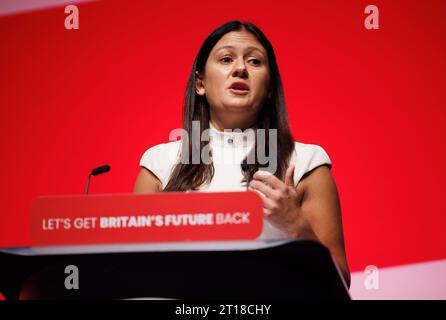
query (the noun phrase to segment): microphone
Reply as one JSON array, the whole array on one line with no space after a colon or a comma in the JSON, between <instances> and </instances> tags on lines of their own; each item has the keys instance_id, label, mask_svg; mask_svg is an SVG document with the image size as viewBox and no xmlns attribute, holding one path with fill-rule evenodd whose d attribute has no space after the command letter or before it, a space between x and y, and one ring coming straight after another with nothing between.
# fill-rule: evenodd
<instances>
[{"instance_id":1,"label":"microphone","mask_svg":"<svg viewBox=\"0 0 446 320\"><path fill-rule=\"evenodd\" d=\"M105 173L110 171L110 166L108 165L103 165L103 166L95 168L95 170L94 168L90 174L91 175L95 176L100 174Z\"/></svg>"},{"instance_id":2,"label":"microphone","mask_svg":"<svg viewBox=\"0 0 446 320\"><path fill-rule=\"evenodd\" d=\"M89 190L90 180L91 176L96 176L110 171L110 166L108 165L104 165L93 169L89 175L87 180L87 184L85 194L87 195Z\"/></svg>"}]
</instances>

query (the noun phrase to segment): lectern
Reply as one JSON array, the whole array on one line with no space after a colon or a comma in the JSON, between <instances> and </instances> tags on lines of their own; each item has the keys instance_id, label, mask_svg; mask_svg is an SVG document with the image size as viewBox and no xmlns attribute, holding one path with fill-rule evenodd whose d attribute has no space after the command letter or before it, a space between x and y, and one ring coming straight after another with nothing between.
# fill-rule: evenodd
<instances>
[{"instance_id":1,"label":"lectern","mask_svg":"<svg viewBox=\"0 0 446 320\"><path fill-rule=\"evenodd\" d=\"M29 247L0 249L0 292L8 299L117 299L140 298L203 299L350 299L348 291L339 270L328 249L316 241L308 240L260 240L256 238L261 230L261 203L254 193L227 193L223 194L200 195L138 196L134 195L87 197L39 199L31 218L34 245ZM66 287L67 267L76 269L78 288ZM182 204L181 211L176 211L168 206L173 197ZM132 217L126 216L120 207L132 211ZM142 215L141 208L147 209L144 213L145 220L132 218ZM61 221L59 230L53 222L50 228L49 221ZM177 220L173 214L189 214ZM126 222L117 227L118 217ZM141 222L130 225L131 219ZM199 214L200 219L194 219L194 214ZM108 211L111 202L114 210ZM110 220L115 227L110 230ZM71 222L81 219L82 223ZM87 230L85 222L90 221ZM230 217L243 217L234 220Z\"/></svg>"},{"instance_id":2,"label":"lectern","mask_svg":"<svg viewBox=\"0 0 446 320\"><path fill-rule=\"evenodd\" d=\"M349 299L349 294L336 265L327 249L318 242L307 240L295 241L268 241L214 242L185 244L181 243L92 246L80 246L0 249L0 290L7 299L110 299L137 298L147 297L154 298L195 299ZM66 275L65 270L68 265L77 266L79 273L79 289L66 290L65 283Z\"/></svg>"}]
</instances>

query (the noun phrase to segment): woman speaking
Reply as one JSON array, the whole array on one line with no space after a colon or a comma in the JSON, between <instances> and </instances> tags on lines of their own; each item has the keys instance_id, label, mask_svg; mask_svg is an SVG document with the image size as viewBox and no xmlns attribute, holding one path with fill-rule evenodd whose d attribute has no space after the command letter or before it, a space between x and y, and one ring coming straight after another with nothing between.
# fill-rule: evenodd
<instances>
[{"instance_id":1,"label":"woman speaking","mask_svg":"<svg viewBox=\"0 0 446 320\"><path fill-rule=\"evenodd\" d=\"M187 192L196 191L234 191L251 190L257 192L263 201L264 227L260 239L284 239L307 238L317 240L328 248L340 267L346 281L350 284L350 275L345 253L340 206L336 185L330 171L332 163L325 151L318 145L300 143L294 140L289 127L282 84L273 47L261 30L251 23L232 21L217 28L204 41L193 64L187 85L184 103L182 139L154 146L144 153L140 162L141 169L134 187L135 193L151 193L167 191Z\"/></svg>"}]
</instances>

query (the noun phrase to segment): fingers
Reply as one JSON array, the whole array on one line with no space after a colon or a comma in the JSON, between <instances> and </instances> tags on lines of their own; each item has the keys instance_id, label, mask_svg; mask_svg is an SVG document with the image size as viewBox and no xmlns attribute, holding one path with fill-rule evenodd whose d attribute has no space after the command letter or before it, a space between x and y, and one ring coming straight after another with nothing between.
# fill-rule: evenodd
<instances>
[{"instance_id":1,"label":"fingers","mask_svg":"<svg viewBox=\"0 0 446 320\"><path fill-rule=\"evenodd\" d=\"M259 180L252 180L249 186L254 189L260 191L263 195L270 199L274 200L278 200L280 197L280 191L272 189L271 187L267 185L263 182Z\"/></svg>"},{"instance_id":2,"label":"fingers","mask_svg":"<svg viewBox=\"0 0 446 320\"><path fill-rule=\"evenodd\" d=\"M285 176L285 185L287 185L289 187L294 187L294 175L295 165L290 165L287 170Z\"/></svg>"},{"instance_id":3,"label":"fingers","mask_svg":"<svg viewBox=\"0 0 446 320\"><path fill-rule=\"evenodd\" d=\"M282 181L272 174L266 171L262 171L260 170L256 172L255 173L253 177L253 178L267 184L273 189L282 190L286 189L285 185Z\"/></svg>"},{"instance_id":4,"label":"fingers","mask_svg":"<svg viewBox=\"0 0 446 320\"><path fill-rule=\"evenodd\" d=\"M285 182L283 182L278 178L272 174L268 172L259 170L253 175L254 180L251 181L249 185L250 189L256 192L261 197L263 204L263 210L264 216L268 216L277 211L280 206L279 202L285 198L283 198L284 192L289 192L288 187L294 187L294 174L295 166L291 164L288 168L285 175Z\"/></svg>"},{"instance_id":5,"label":"fingers","mask_svg":"<svg viewBox=\"0 0 446 320\"><path fill-rule=\"evenodd\" d=\"M271 210L275 209L276 206L274 201L273 200L269 198L264 194L260 191L254 188L251 188L251 190L256 192L261 198L263 203L263 207Z\"/></svg>"},{"instance_id":6,"label":"fingers","mask_svg":"<svg viewBox=\"0 0 446 320\"><path fill-rule=\"evenodd\" d=\"M266 216L270 216L272 213L272 211L268 209L264 208L263 209L263 215Z\"/></svg>"},{"instance_id":7,"label":"fingers","mask_svg":"<svg viewBox=\"0 0 446 320\"><path fill-rule=\"evenodd\" d=\"M266 171L259 170L255 173L253 177L254 179L262 182L268 185L273 189L283 191L288 187L294 187L294 175L295 165L293 164L288 167L286 171L285 178L285 182L283 182L278 178L272 174Z\"/></svg>"}]
</instances>

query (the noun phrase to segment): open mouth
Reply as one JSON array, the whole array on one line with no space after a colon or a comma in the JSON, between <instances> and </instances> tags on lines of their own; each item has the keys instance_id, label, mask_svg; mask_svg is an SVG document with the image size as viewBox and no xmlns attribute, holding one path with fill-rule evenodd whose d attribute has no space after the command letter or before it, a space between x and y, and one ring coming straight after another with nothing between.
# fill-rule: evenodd
<instances>
[{"instance_id":1,"label":"open mouth","mask_svg":"<svg viewBox=\"0 0 446 320\"><path fill-rule=\"evenodd\" d=\"M229 89L232 93L240 95L244 95L248 93L249 91L249 87L246 83L240 82L234 82L229 88Z\"/></svg>"}]
</instances>

